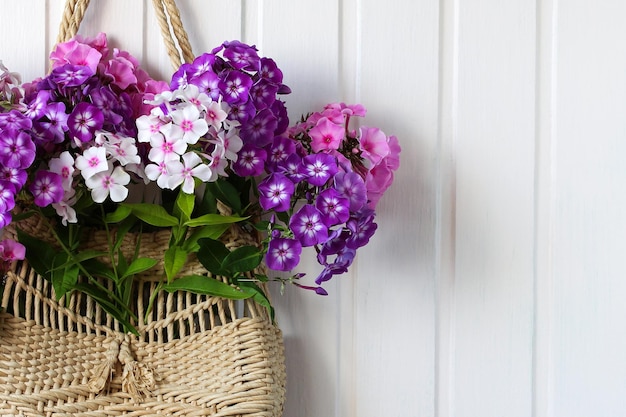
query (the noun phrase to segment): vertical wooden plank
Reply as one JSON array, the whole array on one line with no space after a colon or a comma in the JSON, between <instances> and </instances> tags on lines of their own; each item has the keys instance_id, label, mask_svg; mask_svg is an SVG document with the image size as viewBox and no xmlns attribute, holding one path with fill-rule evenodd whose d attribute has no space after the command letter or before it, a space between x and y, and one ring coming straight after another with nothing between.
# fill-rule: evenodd
<instances>
[{"instance_id":1,"label":"vertical wooden plank","mask_svg":"<svg viewBox=\"0 0 626 417\"><path fill-rule=\"evenodd\" d=\"M626 407L626 333L623 326L626 313L626 264L624 260L624 238L626 234L626 184L624 166L626 122L626 51L622 46L626 31L623 21L626 4L617 0L591 3L580 1L559 2L557 41L558 49L555 169L555 237L553 242L554 298L554 338L552 355L554 359L554 415L577 417L593 415L622 416Z\"/></svg>"},{"instance_id":2,"label":"vertical wooden plank","mask_svg":"<svg viewBox=\"0 0 626 417\"><path fill-rule=\"evenodd\" d=\"M394 1L393 5L375 0L358 1L360 25L360 81L358 98L369 110L363 125L379 127L387 133L397 135L402 147L401 163L394 184L377 208L379 228L369 245L359 250L356 277L355 303L356 409L355 416L433 416L435 385L435 277L436 265L435 234L437 219L438 141L439 37L439 1Z\"/></svg>"},{"instance_id":3,"label":"vertical wooden plank","mask_svg":"<svg viewBox=\"0 0 626 417\"><path fill-rule=\"evenodd\" d=\"M455 235L456 241L453 376L454 386L452 416L493 416L526 417L532 412L532 386L534 225L535 61L535 3L521 0L502 2L494 0L471 0L458 3L458 62L457 119L455 141L456 179Z\"/></svg>"},{"instance_id":4,"label":"vertical wooden plank","mask_svg":"<svg viewBox=\"0 0 626 417\"><path fill-rule=\"evenodd\" d=\"M27 0L17 4L9 0L0 0L2 11L3 22L0 26L0 59L10 71L20 73L23 82L27 82L44 75L47 61L46 42L46 6L45 2L34 0Z\"/></svg>"},{"instance_id":5,"label":"vertical wooden plank","mask_svg":"<svg viewBox=\"0 0 626 417\"><path fill-rule=\"evenodd\" d=\"M244 30L248 42L257 44L262 54L273 58L284 73L284 82L292 88L292 94L285 96L292 122L299 119L301 114L316 110L325 104L339 99L338 81L339 9L338 2L331 0L311 2L295 2L287 0L246 3L245 20L250 26ZM288 288L285 296L275 295L274 299L277 310L277 317L284 333L287 364L287 400L284 417L315 416L337 416L338 402L344 400L338 397L339 361L353 359L337 357L340 327L338 281L326 286L331 295L323 297L292 287ZM307 273L306 280L313 281L321 269L316 265L314 252L309 250L303 256L303 261L298 270ZM348 276L341 279L352 279Z\"/></svg>"}]
</instances>

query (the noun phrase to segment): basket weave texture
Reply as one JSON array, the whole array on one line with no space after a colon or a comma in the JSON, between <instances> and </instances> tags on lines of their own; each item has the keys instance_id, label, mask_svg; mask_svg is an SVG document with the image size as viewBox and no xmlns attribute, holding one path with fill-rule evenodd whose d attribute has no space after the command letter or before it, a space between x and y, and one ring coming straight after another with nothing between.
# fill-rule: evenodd
<instances>
[{"instance_id":1,"label":"basket weave texture","mask_svg":"<svg viewBox=\"0 0 626 417\"><path fill-rule=\"evenodd\" d=\"M285 396L285 380L284 349L280 330L268 317L264 308L251 301L235 301L184 292L159 293L148 321L137 325L140 336L124 334L121 326L87 295L75 292L68 298L62 297L57 303L52 285L34 271L25 260L14 264L6 277L0 316L0 414L32 416L147 416L154 415L193 416L276 417L281 415ZM156 285L153 272L136 279L134 285L137 316L143 318L149 295ZM165 252L166 234L144 235L141 242L142 256L156 256ZM225 239L227 246L236 247L255 239L232 228ZM39 239L45 234L41 224L32 221L18 226ZM97 233L87 240L96 247L101 239ZM193 261L189 272L199 272L201 265ZM134 241L129 240L129 248L134 248Z\"/></svg>"}]
</instances>

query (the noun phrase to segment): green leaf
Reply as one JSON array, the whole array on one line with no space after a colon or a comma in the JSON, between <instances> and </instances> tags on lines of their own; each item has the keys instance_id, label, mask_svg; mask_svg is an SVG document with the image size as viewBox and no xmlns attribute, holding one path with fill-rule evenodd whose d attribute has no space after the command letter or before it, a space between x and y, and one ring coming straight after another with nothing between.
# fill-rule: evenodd
<instances>
[{"instance_id":1,"label":"green leaf","mask_svg":"<svg viewBox=\"0 0 626 417\"><path fill-rule=\"evenodd\" d=\"M230 275L222 269L222 265L223 261L230 253L227 247L221 242L213 239L203 238L198 241L200 248L198 252L198 259L205 268L208 271L215 275Z\"/></svg>"},{"instance_id":2,"label":"green leaf","mask_svg":"<svg viewBox=\"0 0 626 417\"><path fill-rule=\"evenodd\" d=\"M115 211L106 215L105 220L106 223L118 223L126 219L133 212L128 206L124 205L119 205Z\"/></svg>"},{"instance_id":3,"label":"green leaf","mask_svg":"<svg viewBox=\"0 0 626 417\"><path fill-rule=\"evenodd\" d=\"M243 246L236 249L226 256L222 263L222 268L233 273L241 273L251 271L258 267L262 259L263 255L259 249L253 246Z\"/></svg>"},{"instance_id":4,"label":"green leaf","mask_svg":"<svg viewBox=\"0 0 626 417\"><path fill-rule=\"evenodd\" d=\"M217 225L210 225L198 228L196 228L192 234L186 239L182 246L183 249L189 253L193 253L198 251L200 247L197 240L204 238L208 238L216 240L230 227L230 224L219 224Z\"/></svg>"},{"instance_id":5,"label":"green leaf","mask_svg":"<svg viewBox=\"0 0 626 417\"><path fill-rule=\"evenodd\" d=\"M123 278L130 277L153 268L158 262L158 259L146 258L137 258L128 266L125 272L122 277Z\"/></svg>"},{"instance_id":6,"label":"green leaf","mask_svg":"<svg viewBox=\"0 0 626 417\"><path fill-rule=\"evenodd\" d=\"M178 219L170 214L162 207L155 204L141 203L134 204L123 204L132 210L132 214L134 215L144 222L153 226L162 227L170 227L178 225Z\"/></svg>"},{"instance_id":7,"label":"green leaf","mask_svg":"<svg viewBox=\"0 0 626 417\"><path fill-rule=\"evenodd\" d=\"M123 324L124 328L129 331L138 336L138 332L130 322L128 318L129 314L127 307L121 308L115 303L111 301L109 294L93 284L79 283L75 287L75 289L87 294L92 298L109 314Z\"/></svg>"},{"instance_id":8,"label":"green leaf","mask_svg":"<svg viewBox=\"0 0 626 417\"><path fill-rule=\"evenodd\" d=\"M238 189L224 179L220 179L216 181L211 183L207 183L207 188L216 198L220 200L227 205L232 209L234 213L240 213L242 208L240 196Z\"/></svg>"},{"instance_id":9,"label":"green leaf","mask_svg":"<svg viewBox=\"0 0 626 417\"><path fill-rule=\"evenodd\" d=\"M26 247L26 258L30 266L40 275L50 281L52 281L51 271L53 266L54 259L58 251L54 249L51 245L41 240L35 238L24 232L18 228L17 233L18 241Z\"/></svg>"},{"instance_id":10,"label":"green leaf","mask_svg":"<svg viewBox=\"0 0 626 417\"><path fill-rule=\"evenodd\" d=\"M192 227L207 226L211 225L228 224L236 223L245 220L250 217L226 216L215 214L206 214L199 217L192 219L184 223L185 226Z\"/></svg>"},{"instance_id":11,"label":"green leaf","mask_svg":"<svg viewBox=\"0 0 626 417\"><path fill-rule=\"evenodd\" d=\"M282 222L287 225L288 225L290 221L290 217L288 213L286 212L277 212L276 215L277 218Z\"/></svg>"},{"instance_id":12,"label":"green leaf","mask_svg":"<svg viewBox=\"0 0 626 417\"><path fill-rule=\"evenodd\" d=\"M268 230L270 226L270 222L266 220L265 220L257 222L253 225L256 230L264 232Z\"/></svg>"},{"instance_id":13,"label":"green leaf","mask_svg":"<svg viewBox=\"0 0 626 417\"><path fill-rule=\"evenodd\" d=\"M195 203L195 194L188 194L180 190L178 196L176 200L176 206L177 210L181 215L178 217L184 222L189 220L193 211Z\"/></svg>"},{"instance_id":14,"label":"green leaf","mask_svg":"<svg viewBox=\"0 0 626 417\"><path fill-rule=\"evenodd\" d=\"M124 239L126 235L134 225L136 221L133 217L129 217L120 223L116 227L116 239L113 246L113 251L116 252L118 251L123 243Z\"/></svg>"},{"instance_id":15,"label":"green leaf","mask_svg":"<svg viewBox=\"0 0 626 417\"><path fill-rule=\"evenodd\" d=\"M63 295L73 290L78 280L79 268L77 264L68 264L69 257L64 251L56 255L53 261L52 276L52 284L58 301Z\"/></svg>"},{"instance_id":16,"label":"green leaf","mask_svg":"<svg viewBox=\"0 0 626 417\"><path fill-rule=\"evenodd\" d=\"M110 267L96 259L91 259L82 262L82 266L86 270L88 274L94 277L102 277L114 281L118 278Z\"/></svg>"},{"instance_id":17,"label":"green leaf","mask_svg":"<svg viewBox=\"0 0 626 417\"><path fill-rule=\"evenodd\" d=\"M267 309L269 316L273 322L275 317L275 312L273 307L269 299L264 292L258 285L253 282L242 282L241 284L242 290L251 294L254 301L263 306Z\"/></svg>"},{"instance_id":18,"label":"green leaf","mask_svg":"<svg viewBox=\"0 0 626 417\"><path fill-rule=\"evenodd\" d=\"M164 267L166 275L168 282L171 282L185 264L188 256L188 252L178 246L172 246L165 252L164 261Z\"/></svg>"},{"instance_id":19,"label":"green leaf","mask_svg":"<svg viewBox=\"0 0 626 417\"><path fill-rule=\"evenodd\" d=\"M179 291L177 290L187 291L199 294L209 295L232 299L244 299L249 298L254 295L249 292L244 292L223 282L211 277L199 275L191 275L177 279L170 283L165 285L164 289L169 292Z\"/></svg>"}]
</instances>

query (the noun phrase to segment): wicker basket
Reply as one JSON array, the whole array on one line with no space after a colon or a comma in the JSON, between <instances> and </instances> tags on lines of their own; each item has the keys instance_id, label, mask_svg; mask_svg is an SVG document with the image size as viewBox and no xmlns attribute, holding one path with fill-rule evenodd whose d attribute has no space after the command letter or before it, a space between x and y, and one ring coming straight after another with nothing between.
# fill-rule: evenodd
<instances>
[{"instance_id":1,"label":"wicker basket","mask_svg":"<svg viewBox=\"0 0 626 417\"><path fill-rule=\"evenodd\" d=\"M0 415L53 416L117 416L121 415L226 416L280 417L285 397L285 367L281 332L269 319L264 308L251 301L240 302L182 292L160 293L147 323L138 325L139 337L124 334L122 327L85 294L75 293L57 302L51 284L39 275L25 261L15 263L7 276L1 305L4 311L0 315ZM143 317L149 293L156 285L150 274L145 274L134 283L137 317ZM142 238L142 257L164 252L165 235L155 234L149 243L146 234ZM236 247L254 240L250 235L231 233L226 237L227 246ZM19 227L41 238L46 232L38 224L20 222ZM95 248L100 239L97 233L88 239ZM195 269L202 267L195 263L191 267Z\"/></svg>"}]
</instances>

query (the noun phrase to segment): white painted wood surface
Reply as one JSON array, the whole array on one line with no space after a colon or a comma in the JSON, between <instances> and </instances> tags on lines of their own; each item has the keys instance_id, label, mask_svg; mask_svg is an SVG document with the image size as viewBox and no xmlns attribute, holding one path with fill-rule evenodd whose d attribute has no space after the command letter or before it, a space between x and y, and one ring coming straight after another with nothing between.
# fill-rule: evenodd
<instances>
[{"instance_id":1,"label":"white painted wood surface","mask_svg":"<svg viewBox=\"0 0 626 417\"><path fill-rule=\"evenodd\" d=\"M288 365L288 396L285 417L360 417L399 416L432 417L553 417L626 416L626 271L623 242L626 236L626 48L625 1L529 0L343 0L179 0L179 7L195 53L207 51L228 38L253 43L277 61L294 93L286 99L293 118L331 101L361 102L370 110L366 122L398 136L403 147L402 164L393 187L379 207L377 236L361 252L350 274L334 280L326 298L290 289L285 296L275 295L280 323L284 331ZM61 16L63 0L1 0L0 60L27 80L43 75ZM149 0L93 0L80 32L92 36L104 30L114 45L130 51L154 74L165 78L172 72ZM311 261L303 266L312 277L318 270Z\"/></svg>"}]
</instances>

